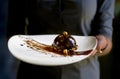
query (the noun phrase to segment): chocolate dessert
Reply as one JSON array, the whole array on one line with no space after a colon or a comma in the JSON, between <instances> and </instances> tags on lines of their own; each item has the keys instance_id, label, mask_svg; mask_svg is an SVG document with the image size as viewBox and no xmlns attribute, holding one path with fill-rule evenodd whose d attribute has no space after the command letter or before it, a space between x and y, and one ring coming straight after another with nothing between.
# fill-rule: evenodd
<instances>
[{"instance_id":1,"label":"chocolate dessert","mask_svg":"<svg viewBox=\"0 0 120 79\"><path fill-rule=\"evenodd\" d=\"M70 35L65 31L66 32L64 32L56 37L54 40L53 44L52 45L54 51L60 52L65 55L71 55L69 54L75 51L73 50L77 50L78 45L76 44L76 40Z\"/></svg>"}]
</instances>

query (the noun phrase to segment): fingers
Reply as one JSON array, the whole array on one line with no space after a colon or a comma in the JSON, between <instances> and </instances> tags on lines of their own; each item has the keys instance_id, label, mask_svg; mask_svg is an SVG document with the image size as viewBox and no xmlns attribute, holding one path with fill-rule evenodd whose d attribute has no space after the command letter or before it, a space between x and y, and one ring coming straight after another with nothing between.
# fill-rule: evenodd
<instances>
[{"instance_id":1,"label":"fingers","mask_svg":"<svg viewBox=\"0 0 120 79\"><path fill-rule=\"evenodd\" d=\"M94 50L90 53L90 56L92 56L96 55L97 51L96 49Z\"/></svg>"},{"instance_id":2,"label":"fingers","mask_svg":"<svg viewBox=\"0 0 120 79\"><path fill-rule=\"evenodd\" d=\"M98 39L98 43L96 49L92 51L90 55L93 56L97 54L102 54L103 53L102 49L106 47L107 44L106 37L102 35L98 35L99 36L96 36L97 41Z\"/></svg>"},{"instance_id":3,"label":"fingers","mask_svg":"<svg viewBox=\"0 0 120 79\"><path fill-rule=\"evenodd\" d=\"M96 37L98 41L98 44L96 49L97 49L99 53L101 53L103 52L100 50L105 48L107 44L106 37L102 35L100 35L96 36Z\"/></svg>"}]
</instances>

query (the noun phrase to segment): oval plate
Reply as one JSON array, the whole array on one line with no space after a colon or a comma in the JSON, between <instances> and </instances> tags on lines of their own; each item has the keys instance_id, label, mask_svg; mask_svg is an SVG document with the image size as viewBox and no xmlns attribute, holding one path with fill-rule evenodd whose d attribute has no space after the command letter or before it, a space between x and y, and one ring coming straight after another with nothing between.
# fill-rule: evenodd
<instances>
[{"instance_id":1,"label":"oval plate","mask_svg":"<svg viewBox=\"0 0 120 79\"><path fill-rule=\"evenodd\" d=\"M78 55L68 56L64 56L56 54L51 54L51 52L47 52L47 54L44 52L36 51L32 49L31 49L25 45L25 43L21 37L33 39L41 43L50 45L52 44L54 40L57 35L58 34L54 35L56 34L51 34L49 35L15 35L11 37L8 41L8 47L12 55L20 60L25 62L28 63L36 65L51 66L65 65L74 63L79 62L89 57L92 52L96 47L97 45L97 41L95 37L93 36L82 36L72 35L75 39L78 46L78 49L75 51L85 51L92 50L89 54L85 55Z\"/></svg>"}]
</instances>

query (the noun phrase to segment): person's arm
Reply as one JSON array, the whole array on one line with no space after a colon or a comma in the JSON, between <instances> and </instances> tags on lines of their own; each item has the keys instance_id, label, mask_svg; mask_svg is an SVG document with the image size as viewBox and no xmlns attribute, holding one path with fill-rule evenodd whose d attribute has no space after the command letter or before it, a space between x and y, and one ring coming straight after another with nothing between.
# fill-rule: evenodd
<instances>
[{"instance_id":1,"label":"person's arm","mask_svg":"<svg viewBox=\"0 0 120 79\"><path fill-rule=\"evenodd\" d=\"M96 49L97 49L97 53L99 56L103 56L106 55L111 51L112 47L112 37L113 29L112 25L114 16L114 0L102 0L103 1L99 4L98 2L98 6L97 10L98 9L96 14L95 19L93 22L92 27L92 34L95 35L98 40L98 45ZM99 1L101 0L99 0L97 0Z\"/></svg>"}]
</instances>

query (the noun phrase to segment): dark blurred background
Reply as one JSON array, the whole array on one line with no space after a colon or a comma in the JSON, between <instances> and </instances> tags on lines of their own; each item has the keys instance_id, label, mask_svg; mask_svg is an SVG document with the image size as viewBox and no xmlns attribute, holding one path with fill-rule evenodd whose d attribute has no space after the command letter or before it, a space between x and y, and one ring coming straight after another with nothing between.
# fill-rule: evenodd
<instances>
[{"instance_id":1,"label":"dark blurred background","mask_svg":"<svg viewBox=\"0 0 120 79\"><path fill-rule=\"evenodd\" d=\"M120 79L119 73L120 71L120 64L119 59L120 61L119 53L120 53L119 51L120 47L119 49L120 45L120 0L115 0L115 18L113 20L113 30L114 28L113 33L113 48L109 55L107 55L103 57L101 57L99 58L100 62L101 72L100 71L101 75L101 79ZM6 32L8 28L7 27L7 18L9 14L8 13L8 8L12 6L8 5L8 2L13 0L0 0L0 79L13 79L16 77L10 77L14 75L12 74L10 74L10 70L11 72L13 67L14 69L14 66L8 67L10 66L6 65L12 62L6 58L9 54L10 59L13 57L10 55L8 50L5 49L9 49L7 47L7 42L6 38L9 38L7 37L6 36ZM16 28L12 28L10 29L14 29ZM18 17L17 15L16 17ZM21 6L22 8L22 5ZM5 63L6 62L8 63ZM15 71L14 72L15 74Z\"/></svg>"}]
</instances>

